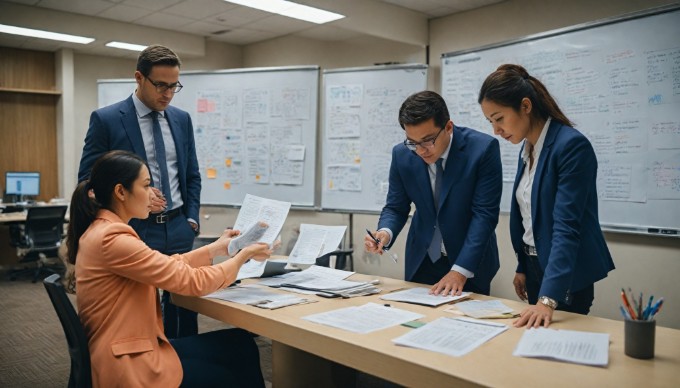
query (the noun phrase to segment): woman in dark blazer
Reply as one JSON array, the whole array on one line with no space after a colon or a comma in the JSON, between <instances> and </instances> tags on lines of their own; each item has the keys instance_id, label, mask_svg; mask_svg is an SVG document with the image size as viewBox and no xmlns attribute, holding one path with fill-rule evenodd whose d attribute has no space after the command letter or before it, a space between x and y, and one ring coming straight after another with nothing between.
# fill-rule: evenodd
<instances>
[{"instance_id":1,"label":"woman in dark blazer","mask_svg":"<svg viewBox=\"0 0 680 388\"><path fill-rule=\"evenodd\" d=\"M527 327L549 326L555 309L587 315L594 299L594 283L606 277L614 265L599 224L596 184L597 160L589 140L573 127L572 123L562 112L543 84L518 65L504 64L486 78L480 90L478 101L485 116L492 123L495 134L514 144L524 141L519 160L517 173L511 197L510 231L512 244L519 262L513 283L518 296L530 304L514 323L516 327Z\"/></svg>"}]
</instances>

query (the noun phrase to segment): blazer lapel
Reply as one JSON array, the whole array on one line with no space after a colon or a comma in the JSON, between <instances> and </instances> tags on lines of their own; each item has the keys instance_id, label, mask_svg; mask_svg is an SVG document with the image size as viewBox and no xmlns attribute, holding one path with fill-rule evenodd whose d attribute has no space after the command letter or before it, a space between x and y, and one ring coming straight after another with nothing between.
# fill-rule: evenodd
<instances>
[{"instance_id":1,"label":"blazer lapel","mask_svg":"<svg viewBox=\"0 0 680 388\"><path fill-rule=\"evenodd\" d=\"M458 128L454 126L451 146L444 170L444 174L439 201L439 209L445 201L454 183L460 182L467 163L467 158L465 158L463 150L466 144L466 142Z\"/></svg>"},{"instance_id":2,"label":"blazer lapel","mask_svg":"<svg viewBox=\"0 0 680 388\"><path fill-rule=\"evenodd\" d=\"M184 167L185 161L185 157L183 151L183 147L179 146L185 143L181 137L180 124L174 114L169 113L170 109L165 109L165 116L170 128L171 133L175 144L175 149L177 158L178 168L179 171L185 171Z\"/></svg>"},{"instance_id":3,"label":"blazer lapel","mask_svg":"<svg viewBox=\"0 0 680 388\"><path fill-rule=\"evenodd\" d=\"M135 154L142 156L145 161L148 161L140 128L139 123L133 101L131 95L125 102L125 106L120 110L121 116L121 123L129 139Z\"/></svg>"},{"instance_id":4,"label":"blazer lapel","mask_svg":"<svg viewBox=\"0 0 680 388\"><path fill-rule=\"evenodd\" d=\"M532 186L531 203L532 220L536 220L536 213L539 202L538 194L545 167L546 166L550 149L556 137L558 131L561 124L558 122L553 120L549 126L545 137L543 146L540 154L534 179Z\"/></svg>"}]
</instances>

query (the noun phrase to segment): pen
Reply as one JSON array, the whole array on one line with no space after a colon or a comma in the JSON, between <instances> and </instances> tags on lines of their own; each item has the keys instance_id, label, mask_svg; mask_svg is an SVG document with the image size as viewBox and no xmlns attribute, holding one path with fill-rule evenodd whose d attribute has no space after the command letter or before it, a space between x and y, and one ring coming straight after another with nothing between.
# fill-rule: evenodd
<instances>
[{"instance_id":1,"label":"pen","mask_svg":"<svg viewBox=\"0 0 680 388\"><path fill-rule=\"evenodd\" d=\"M621 296L625 306L629 314L629 315L633 320L637 319L633 310L629 303L624 289L622 287L621 292Z\"/></svg>"},{"instance_id":2,"label":"pen","mask_svg":"<svg viewBox=\"0 0 680 388\"><path fill-rule=\"evenodd\" d=\"M660 310L663 304L664 300L663 296L653 307L649 317L648 320L652 320L655 316Z\"/></svg>"},{"instance_id":3,"label":"pen","mask_svg":"<svg viewBox=\"0 0 680 388\"><path fill-rule=\"evenodd\" d=\"M638 308L637 315L639 318L639 319L643 319L642 308L642 300L643 296L642 292L640 292L638 304Z\"/></svg>"},{"instance_id":4,"label":"pen","mask_svg":"<svg viewBox=\"0 0 680 388\"><path fill-rule=\"evenodd\" d=\"M624 307L620 305L620 309L622 316L626 319L630 320L630 316L629 315Z\"/></svg>"},{"instance_id":5,"label":"pen","mask_svg":"<svg viewBox=\"0 0 680 388\"><path fill-rule=\"evenodd\" d=\"M368 228L366 228L366 231L370 238L371 237L374 241L375 243L379 245L381 242L380 240L376 238ZM390 252L389 255L394 262L395 263L397 263L397 258L396 254ZM389 252L389 248L383 246L383 251L387 252L388 250Z\"/></svg>"},{"instance_id":6,"label":"pen","mask_svg":"<svg viewBox=\"0 0 680 388\"><path fill-rule=\"evenodd\" d=\"M652 294L649 299L643 315L643 319L648 319L651 314L651 307L654 296Z\"/></svg>"}]
</instances>

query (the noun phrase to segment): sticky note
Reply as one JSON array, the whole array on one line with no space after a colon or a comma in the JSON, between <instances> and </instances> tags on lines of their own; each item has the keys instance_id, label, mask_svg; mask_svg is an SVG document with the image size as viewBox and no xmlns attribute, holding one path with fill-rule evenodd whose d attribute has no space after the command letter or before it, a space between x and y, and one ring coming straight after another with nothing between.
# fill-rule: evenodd
<instances>
[{"instance_id":1,"label":"sticky note","mask_svg":"<svg viewBox=\"0 0 680 388\"><path fill-rule=\"evenodd\" d=\"M261 177L259 174L255 176L255 180L258 181L262 178Z\"/></svg>"},{"instance_id":2,"label":"sticky note","mask_svg":"<svg viewBox=\"0 0 680 388\"><path fill-rule=\"evenodd\" d=\"M228 181L224 182L224 186L223 184L225 190L227 190L231 189L231 185L230 181Z\"/></svg>"},{"instance_id":3,"label":"sticky note","mask_svg":"<svg viewBox=\"0 0 680 388\"><path fill-rule=\"evenodd\" d=\"M206 173L207 178L210 179L215 179L217 175L217 170L214 168L207 168Z\"/></svg>"},{"instance_id":4,"label":"sticky note","mask_svg":"<svg viewBox=\"0 0 680 388\"><path fill-rule=\"evenodd\" d=\"M225 163L226 167L231 167L232 163L232 159L231 158L227 158L226 160L225 158Z\"/></svg>"}]
</instances>

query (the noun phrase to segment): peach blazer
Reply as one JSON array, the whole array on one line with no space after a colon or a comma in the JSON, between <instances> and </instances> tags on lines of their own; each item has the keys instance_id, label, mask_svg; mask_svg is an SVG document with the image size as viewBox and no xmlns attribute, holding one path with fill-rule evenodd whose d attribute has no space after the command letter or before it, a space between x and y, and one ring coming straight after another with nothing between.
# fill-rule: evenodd
<instances>
[{"instance_id":1,"label":"peach blazer","mask_svg":"<svg viewBox=\"0 0 680 388\"><path fill-rule=\"evenodd\" d=\"M95 220L80 239L76 265L77 301L79 316L89 340L93 387L176 387L181 384L183 373L179 358L164 334L157 288L184 295L204 295L227 286L227 280L235 278L221 265L212 266L207 246L182 255L167 256L148 247L130 226L126 225L115 213L102 209Z\"/></svg>"}]
</instances>

